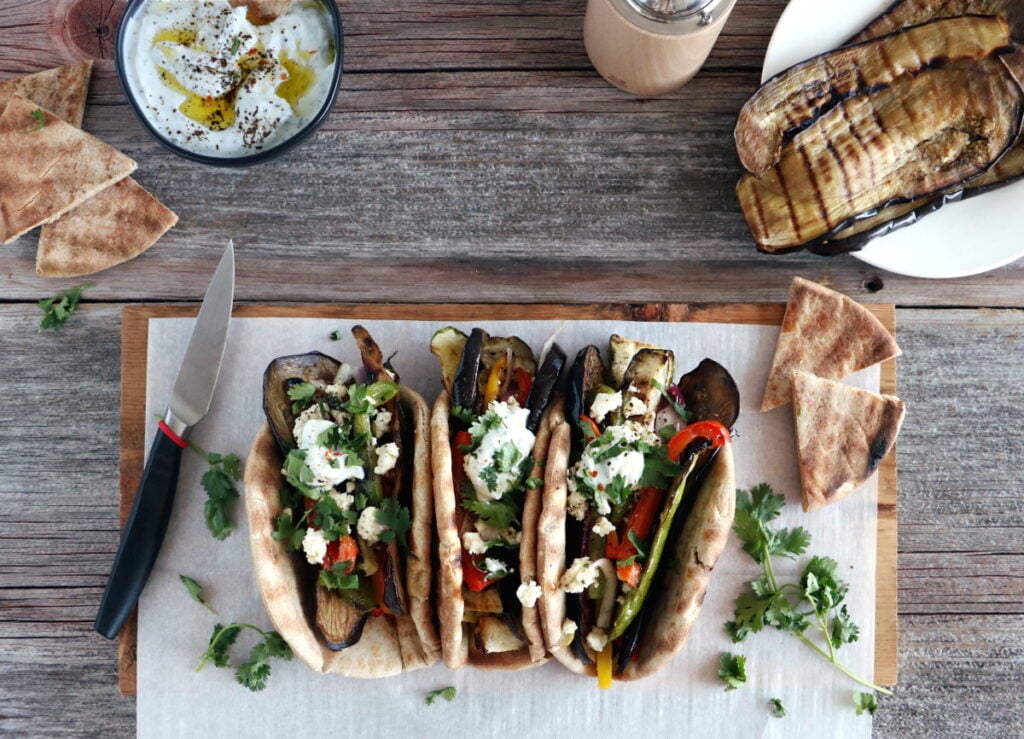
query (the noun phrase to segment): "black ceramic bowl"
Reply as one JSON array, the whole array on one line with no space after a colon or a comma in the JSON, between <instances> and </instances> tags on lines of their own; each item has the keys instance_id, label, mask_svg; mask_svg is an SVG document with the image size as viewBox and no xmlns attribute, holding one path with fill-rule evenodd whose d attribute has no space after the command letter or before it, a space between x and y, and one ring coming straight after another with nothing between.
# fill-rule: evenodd
<instances>
[{"instance_id":1,"label":"black ceramic bowl","mask_svg":"<svg viewBox=\"0 0 1024 739\"><path fill-rule=\"evenodd\" d=\"M315 115L289 137L269 148L248 154L229 156L217 156L195 152L167 138L151 124L135 95L128 81L125 68L125 60L128 52L125 48L127 26L138 11L149 0L130 0L123 13L118 29L115 50L115 64L122 89L133 111L145 129L162 145L179 156L208 165L228 167L245 167L269 161L280 156L305 140L321 126L335 103L341 79L343 62L343 31L341 15L335 0L320 0L326 12L336 51L331 73L332 77L327 97Z\"/></svg>"}]
</instances>

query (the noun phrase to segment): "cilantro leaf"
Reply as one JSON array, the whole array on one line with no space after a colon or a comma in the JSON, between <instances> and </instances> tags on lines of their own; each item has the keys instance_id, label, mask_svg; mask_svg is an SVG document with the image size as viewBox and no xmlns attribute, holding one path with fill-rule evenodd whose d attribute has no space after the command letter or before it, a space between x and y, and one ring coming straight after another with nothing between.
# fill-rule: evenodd
<instances>
[{"instance_id":1,"label":"cilantro leaf","mask_svg":"<svg viewBox=\"0 0 1024 739\"><path fill-rule=\"evenodd\" d=\"M675 479L684 473L684 468L668 458L667 446L656 446L644 455L644 470L637 487L657 487L661 489L667 489Z\"/></svg>"},{"instance_id":2,"label":"cilantro leaf","mask_svg":"<svg viewBox=\"0 0 1024 739\"><path fill-rule=\"evenodd\" d=\"M386 528L378 534L379 540L387 544L396 539L402 548L406 547L407 535L411 524L410 513L408 509L396 500L391 498L382 500L375 515L378 524Z\"/></svg>"},{"instance_id":3,"label":"cilantro leaf","mask_svg":"<svg viewBox=\"0 0 1024 739\"><path fill-rule=\"evenodd\" d=\"M425 697L425 703L429 706L434 704L438 698L443 698L445 701L450 702L456 697L456 688L453 686L449 686L428 692Z\"/></svg>"},{"instance_id":4,"label":"cilantro leaf","mask_svg":"<svg viewBox=\"0 0 1024 739\"><path fill-rule=\"evenodd\" d=\"M211 468L201 477L201 484L207 494L207 499L204 505L204 514L207 527L216 540L224 540L234 530L230 514L239 495L234 482L240 479L239 458L233 454L226 455L204 454Z\"/></svg>"},{"instance_id":5,"label":"cilantro leaf","mask_svg":"<svg viewBox=\"0 0 1024 739\"><path fill-rule=\"evenodd\" d=\"M184 575L179 574L180 579L188 591L191 598L198 603L202 605L216 616L216 611L205 601L202 595L202 586L195 580Z\"/></svg>"},{"instance_id":6,"label":"cilantro leaf","mask_svg":"<svg viewBox=\"0 0 1024 739\"><path fill-rule=\"evenodd\" d=\"M214 627L206 650L201 657L197 671L201 670L207 661L211 661L217 667L226 667L229 663L229 649L237 639L243 627L237 624L226 626L218 623Z\"/></svg>"},{"instance_id":7,"label":"cilantro leaf","mask_svg":"<svg viewBox=\"0 0 1024 739\"><path fill-rule=\"evenodd\" d=\"M780 698L771 698L769 701L769 705L773 716L777 718L781 718L786 716L786 710Z\"/></svg>"},{"instance_id":8,"label":"cilantro leaf","mask_svg":"<svg viewBox=\"0 0 1024 739\"><path fill-rule=\"evenodd\" d=\"M291 385L287 389L287 395L293 401L291 409L292 413L297 415L303 410L311 404L317 391L317 386L310 382L302 382Z\"/></svg>"},{"instance_id":9,"label":"cilantro leaf","mask_svg":"<svg viewBox=\"0 0 1024 739\"><path fill-rule=\"evenodd\" d=\"M451 408L450 415L468 425L474 421L474 413L471 409L456 405Z\"/></svg>"},{"instance_id":10,"label":"cilantro leaf","mask_svg":"<svg viewBox=\"0 0 1024 739\"><path fill-rule=\"evenodd\" d=\"M378 381L371 384L357 384L350 387L348 400L342 407L351 414L369 414L371 410L388 402L398 394L400 388L396 383L388 381Z\"/></svg>"},{"instance_id":11,"label":"cilantro leaf","mask_svg":"<svg viewBox=\"0 0 1024 739\"><path fill-rule=\"evenodd\" d=\"M870 715L874 715L878 709L878 704L877 697L872 692L865 692L857 691L853 693L853 702L856 709L856 715L862 715L866 710Z\"/></svg>"},{"instance_id":12,"label":"cilantro leaf","mask_svg":"<svg viewBox=\"0 0 1024 739\"><path fill-rule=\"evenodd\" d=\"M746 684L745 657L741 655L735 655L724 652L720 656L720 668L718 672L718 677L725 683L727 691L738 689Z\"/></svg>"},{"instance_id":13,"label":"cilantro leaf","mask_svg":"<svg viewBox=\"0 0 1024 739\"><path fill-rule=\"evenodd\" d=\"M330 569L320 569L318 577L319 584L330 590L352 590L360 587L359 574L346 574L352 566L352 562L344 561L334 563Z\"/></svg>"},{"instance_id":14,"label":"cilantro leaf","mask_svg":"<svg viewBox=\"0 0 1024 739\"><path fill-rule=\"evenodd\" d=\"M288 551L296 551L301 548L306 531L305 523L312 509L306 509L298 521L294 521L294 509L290 506L280 512L275 519L274 530L271 535L274 540L282 542Z\"/></svg>"},{"instance_id":15,"label":"cilantro leaf","mask_svg":"<svg viewBox=\"0 0 1024 739\"><path fill-rule=\"evenodd\" d=\"M230 667L230 648L235 642L243 629L248 629L260 634L261 640L251 648L248 660L235 668L236 679L241 684L253 691L263 690L271 671L269 660L273 658L292 660L292 651L282 637L275 631L268 632L250 624L237 623L228 625L216 624L207 649L202 656L196 671L201 671L207 662L212 662L218 668Z\"/></svg>"},{"instance_id":16,"label":"cilantro leaf","mask_svg":"<svg viewBox=\"0 0 1024 739\"><path fill-rule=\"evenodd\" d=\"M40 321L39 330L51 329L55 331L63 327L67 320L76 310L83 293L87 288L92 287L94 283L90 283L70 288L59 293L52 298L40 300L37 304L42 310L44 314Z\"/></svg>"},{"instance_id":17,"label":"cilantro leaf","mask_svg":"<svg viewBox=\"0 0 1024 739\"><path fill-rule=\"evenodd\" d=\"M536 490L544 485L544 479L537 477L531 477L524 481L524 485L527 490Z\"/></svg>"},{"instance_id":18,"label":"cilantro leaf","mask_svg":"<svg viewBox=\"0 0 1024 739\"><path fill-rule=\"evenodd\" d=\"M841 645L857 641L859 637L859 627L853 622L846 605L843 605L839 612L833 617L830 637L832 644L835 648L839 648Z\"/></svg>"},{"instance_id":19,"label":"cilantro leaf","mask_svg":"<svg viewBox=\"0 0 1024 739\"><path fill-rule=\"evenodd\" d=\"M465 481L461 491L462 499L461 504L464 509L474 514L479 519L488 525L499 530L504 530L518 523L521 507L521 494L514 490L507 493L497 500L479 500L471 483Z\"/></svg>"}]
</instances>

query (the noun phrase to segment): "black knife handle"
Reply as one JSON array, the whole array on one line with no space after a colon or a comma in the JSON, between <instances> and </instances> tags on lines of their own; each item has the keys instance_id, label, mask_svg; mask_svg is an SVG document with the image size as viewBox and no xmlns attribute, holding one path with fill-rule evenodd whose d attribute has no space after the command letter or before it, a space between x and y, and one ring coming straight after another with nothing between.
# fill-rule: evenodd
<instances>
[{"instance_id":1,"label":"black knife handle","mask_svg":"<svg viewBox=\"0 0 1024 739\"><path fill-rule=\"evenodd\" d=\"M178 442L160 430L154 440L111 572L94 625L95 631L112 640L118 633L135 606L158 556L171 514L179 473L182 449Z\"/></svg>"}]
</instances>

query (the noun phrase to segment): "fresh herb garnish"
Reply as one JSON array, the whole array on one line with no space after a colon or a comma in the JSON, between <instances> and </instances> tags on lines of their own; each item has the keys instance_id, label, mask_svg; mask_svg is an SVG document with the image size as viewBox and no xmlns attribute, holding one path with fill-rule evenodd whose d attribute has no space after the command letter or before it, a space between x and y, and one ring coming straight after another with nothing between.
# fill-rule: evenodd
<instances>
[{"instance_id":1,"label":"fresh herb garnish","mask_svg":"<svg viewBox=\"0 0 1024 739\"><path fill-rule=\"evenodd\" d=\"M189 446L207 461L210 467L201 477L201 484L207 494L207 499L204 505L204 515L207 527L216 540L224 540L233 531L232 511L239 494L234 483L241 479L240 459L234 454L223 455L206 451L189 440Z\"/></svg>"},{"instance_id":2,"label":"fresh herb garnish","mask_svg":"<svg viewBox=\"0 0 1024 739\"><path fill-rule=\"evenodd\" d=\"M777 718L781 718L786 716L786 710L780 698L771 698L769 701L769 705L772 715Z\"/></svg>"},{"instance_id":3,"label":"fresh herb garnish","mask_svg":"<svg viewBox=\"0 0 1024 739\"><path fill-rule=\"evenodd\" d=\"M769 485L761 483L748 491L738 490L734 528L748 553L762 566L762 575L748 583L748 588L736 598L735 619L724 626L734 642L739 642L769 625L781 631L790 633L853 680L873 690L892 695L890 691L854 674L838 661L836 650L843 644L858 640L859 631L843 603L848 587L837 575L839 565L831 558L815 556L808 560L798 581L779 584L771 557L795 558L805 552L811 543L811 535L804 528L772 529L767 525L777 518L785 504L784 497L773 493ZM824 649L805 633L811 627L821 633Z\"/></svg>"},{"instance_id":4,"label":"fresh herb garnish","mask_svg":"<svg viewBox=\"0 0 1024 739\"><path fill-rule=\"evenodd\" d=\"M448 702L452 701L456 696L456 688L453 686L448 686L443 688L431 691L425 695L425 703L429 706L434 704L438 698L442 698Z\"/></svg>"},{"instance_id":5,"label":"fresh herb garnish","mask_svg":"<svg viewBox=\"0 0 1024 739\"><path fill-rule=\"evenodd\" d=\"M531 477L524 481L524 485L527 490L535 490L541 487L544 483L544 479L539 477Z\"/></svg>"},{"instance_id":6,"label":"fresh herb garnish","mask_svg":"<svg viewBox=\"0 0 1024 739\"><path fill-rule=\"evenodd\" d=\"M239 36L235 36L232 41L232 43L229 54L233 56L237 53L240 47L241 43L241 39Z\"/></svg>"},{"instance_id":7,"label":"fresh herb garnish","mask_svg":"<svg viewBox=\"0 0 1024 739\"><path fill-rule=\"evenodd\" d=\"M293 509L287 508L279 513L275 519L275 529L272 533L272 538L283 543L288 551L296 551L301 547L306 531L305 522L312 508L306 509L298 521L293 521Z\"/></svg>"},{"instance_id":8,"label":"fresh herb garnish","mask_svg":"<svg viewBox=\"0 0 1024 739\"><path fill-rule=\"evenodd\" d=\"M44 314L39 325L40 330L51 329L55 331L63 327L68 319L76 310L84 290L94 285L90 283L73 287L59 293L54 297L38 301L38 306L42 309Z\"/></svg>"},{"instance_id":9,"label":"fresh herb garnish","mask_svg":"<svg viewBox=\"0 0 1024 739\"><path fill-rule=\"evenodd\" d=\"M637 487L656 487L660 489L668 489L674 480L684 473L684 468L668 458L668 449L665 445L653 447L644 454L644 470Z\"/></svg>"},{"instance_id":10,"label":"fresh herb garnish","mask_svg":"<svg viewBox=\"0 0 1024 739\"><path fill-rule=\"evenodd\" d=\"M352 562L346 561L344 562L337 562L333 564L330 570L326 569L320 569L318 577L319 583L329 590L344 590L355 589L359 587L359 578L358 574L345 574L352 568Z\"/></svg>"},{"instance_id":11,"label":"fresh herb garnish","mask_svg":"<svg viewBox=\"0 0 1024 739\"><path fill-rule=\"evenodd\" d=\"M472 423L474 419L474 415L471 409L456 405L451 408L450 415L468 425Z\"/></svg>"},{"instance_id":12,"label":"fresh herb garnish","mask_svg":"<svg viewBox=\"0 0 1024 739\"><path fill-rule=\"evenodd\" d=\"M212 662L218 668L230 667L229 650L243 629L249 629L259 634L261 639L250 651L248 659L235 667L236 680L242 685L255 692L263 690L271 673L270 658L278 658L290 661L293 655L289 646L276 631L265 631L250 624L238 623L226 625L216 624L207 647L195 671L201 671L207 662Z\"/></svg>"},{"instance_id":13,"label":"fresh herb garnish","mask_svg":"<svg viewBox=\"0 0 1024 739\"><path fill-rule=\"evenodd\" d=\"M726 683L726 691L736 690L746 684L746 680L745 663L746 659L743 655L735 655L724 652L720 656L720 668L718 672L718 676L722 681Z\"/></svg>"},{"instance_id":14,"label":"fresh herb garnish","mask_svg":"<svg viewBox=\"0 0 1024 739\"><path fill-rule=\"evenodd\" d=\"M647 558L648 548L646 544L639 537L633 529L629 529L627 536L628 540L633 544L637 551L636 557L642 561Z\"/></svg>"},{"instance_id":15,"label":"fresh herb garnish","mask_svg":"<svg viewBox=\"0 0 1024 739\"><path fill-rule=\"evenodd\" d=\"M301 382L293 385L287 388L287 395L293 401L291 409L293 414L298 414L308 406L313 399L318 389L317 386L310 382Z\"/></svg>"},{"instance_id":16,"label":"fresh herb garnish","mask_svg":"<svg viewBox=\"0 0 1024 739\"><path fill-rule=\"evenodd\" d=\"M504 494L500 499L483 501L478 499L472 484L467 481L463 483L461 491L462 500L461 504L464 509L472 513L487 525L499 530L505 530L517 523L522 503L518 492L514 490Z\"/></svg>"},{"instance_id":17,"label":"fresh herb garnish","mask_svg":"<svg viewBox=\"0 0 1024 739\"><path fill-rule=\"evenodd\" d=\"M878 703L877 698L874 693L868 692L857 691L853 693L853 702L856 709L856 715L862 715L866 710L871 716L875 714L878 708Z\"/></svg>"},{"instance_id":18,"label":"fresh herb garnish","mask_svg":"<svg viewBox=\"0 0 1024 739\"><path fill-rule=\"evenodd\" d=\"M23 130L21 133L32 133L41 130L46 124L45 113L41 108L37 108L30 112L30 116L36 123L31 127Z\"/></svg>"},{"instance_id":19,"label":"fresh herb garnish","mask_svg":"<svg viewBox=\"0 0 1024 739\"><path fill-rule=\"evenodd\" d=\"M377 523L385 528L377 535L380 541L387 544L396 539L402 547L406 546L407 535L411 524L409 510L395 499L386 498L380 502L375 516Z\"/></svg>"},{"instance_id":20,"label":"fresh herb garnish","mask_svg":"<svg viewBox=\"0 0 1024 739\"><path fill-rule=\"evenodd\" d=\"M693 414L688 411L675 400L671 393L661 382L656 379L652 379L652 383L655 388L660 391L662 397L672 408L679 417L683 423L688 423Z\"/></svg>"},{"instance_id":21,"label":"fresh herb garnish","mask_svg":"<svg viewBox=\"0 0 1024 739\"><path fill-rule=\"evenodd\" d=\"M202 586L195 580L187 576L179 574L180 579L188 591L191 598L198 603L202 605L216 616L216 611L205 601L202 595Z\"/></svg>"},{"instance_id":22,"label":"fresh herb garnish","mask_svg":"<svg viewBox=\"0 0 1024 739\"><path fill-rule=\"evenodd\" d=\"M357 414L369 414L371 410L388 402L398 394L400 388L396 383L388 381L378 381L371 384L357 384L350 387L348 401L343 404L343 408L350 413Z\"/></svg>"}]
</instances>

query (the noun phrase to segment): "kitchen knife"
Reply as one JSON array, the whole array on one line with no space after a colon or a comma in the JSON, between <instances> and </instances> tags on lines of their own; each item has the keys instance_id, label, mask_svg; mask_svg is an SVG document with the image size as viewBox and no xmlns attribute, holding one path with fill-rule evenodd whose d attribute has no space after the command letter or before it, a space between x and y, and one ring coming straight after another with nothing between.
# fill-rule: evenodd
<instances>
[{"instance_id":1,"label":"kitchen knife","mask_svg":"<svg viewBox=\"0 0 1024 739\"><path fill-rule=\"evenodd\" d=\"M169 405L150 449L149 455L121 541L94 625L96 631L111 640L115 637L136 604L157 558L167 527L173 505L182 453L190 429L204 417L209 410L223 357L233 300L234 282L234 261L233 246L230 242L209 285L174 385Z\"/></svg>"}]
</instances>

